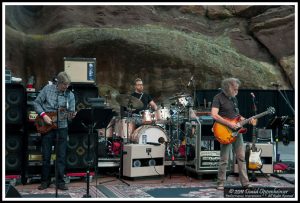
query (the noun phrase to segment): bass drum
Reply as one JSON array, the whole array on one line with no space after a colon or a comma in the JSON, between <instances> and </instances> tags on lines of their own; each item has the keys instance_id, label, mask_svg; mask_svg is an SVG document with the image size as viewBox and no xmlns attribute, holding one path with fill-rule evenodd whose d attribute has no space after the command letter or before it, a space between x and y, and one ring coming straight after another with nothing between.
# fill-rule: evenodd
<instances>
[{"instance_id":1,"label":"bass drum","mask_svg":"<svg viewBox=\"0 0 300 203\"><path fill-rule=\"evenodd\" d=\"M146 125L142 125L144 126L141 126L134 131L131 137L131 141L134 143L141 144L143 143L142 140L143 135L146 135L147 141L147 143L159 143L161 144L168 141L167 133L164 130L164 129L159 126Z\"/></svg>"}]
</instances>

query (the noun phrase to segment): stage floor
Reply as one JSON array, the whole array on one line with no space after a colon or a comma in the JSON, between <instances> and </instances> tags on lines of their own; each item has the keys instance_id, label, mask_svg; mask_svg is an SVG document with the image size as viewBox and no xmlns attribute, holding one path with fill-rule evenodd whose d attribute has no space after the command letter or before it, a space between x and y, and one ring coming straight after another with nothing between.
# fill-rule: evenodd
<instances>
[{"instance_id":1,"label":"stage floor","mask_svg":"<svg viewBox=\"0 0 300 203\"><path fill-rule=\"evenodd\" d=\"M119 179L115 176L106 174L102 175L98 175L98 178L92 178L89 184L89 190L87 190L87 183L84 178L72 180L67 185L70 189L66 191L58 190L57 198L67 199L72 198L81 198L88 194L93 199L111 199L115 198L119 199L140 198L206 198L224 198L224 191L216 189L216 174L210 174L202 175L200 179L199 176L191 177L177 171L174 173L160 176L130 179ZM38 190L39 183L29 183L24 185L15 185L15 187L22 197L23 198L43 198L51 200L55 200L56 196L56 192L55 185L53 184L45 190ZM288 182L280 178L268 175L269 181L261 175L257 174L257 182L251 182L255 188L295 188L295 184L290 183L295 180L295 174L281 174L280 177L287 177L285 178L291 181ZM225 187L234 188L241 188L238 176L233 174L228 176Z\"/></svg>"},{"instance_id":2,"label":"stage floor","mask_svg":"<svg viewBox=\"0 0 300 203\"><path fill-rule=\"evenodd\" d=\"M140 198L153 199L186 198L191 199L195 198L208 199L218 198L217 199L225 198L224 191L216 190L216 174L194 174L186 171L184 165L176 165L175 167L167 166L164 171L164 176L139 177L134 179L117 179L118 167L98 168L96 175L89 181L89 188L87 191L87 183L84 177L71 178L68 184L69 190L65 191L59 190L56 198L56 192L54 183L48 189L40 191L36 188L40 185L40 181L32 181L24 185L20 183L15 184L14 187L22 197L24 199L33 199L54 200L57 198L66 199L71 199L82 198L86 195L90 195L93 200L106 199L111 200L115 198L119 200L124 199L126 200ZM293 190L298 191L295 187L295 181L297 178L294 171L283 174L278 174L277 178L274 174L268 174L269 181L261 174L256 174L257 182L251 182L254 188L260 189L289 188ZM295 145L293 143L287 146L280 144L278 147L280 155L280 159L284 162L295 162ZM230 174L227 179L225 188L241 188L238 176L237 174Z\"/></svg>"}]
</instances>

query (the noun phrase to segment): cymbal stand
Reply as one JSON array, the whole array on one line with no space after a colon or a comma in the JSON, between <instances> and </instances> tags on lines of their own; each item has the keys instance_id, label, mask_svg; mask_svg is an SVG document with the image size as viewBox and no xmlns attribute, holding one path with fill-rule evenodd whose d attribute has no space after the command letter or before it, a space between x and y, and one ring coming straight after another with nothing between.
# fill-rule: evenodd
<instances>
[{"instance_id":1,"label":"cymbal stand","mask_svg":"<svg viewBox=\"0 0 300 203\"><path fill-rule=\"evenodd\" d=\"M173 124L174 124L171 119L170 121L170 125L169 129L170 139L169 145L171 146L169 146L171 149L171 159L172 163L171 161L170 175L170 179L171 179L171 175L172 175L173 168L177 167L176 166L174 151L175 144L175 140L173 132ZM177 141L179 137L179 114L181 111L179 110L177 114L176 123L176 131Z\"/></svg>"},{"instance_id":2,"label":"cymbal stand","mask_svg":"<svg viewBox=\"0 0 300 203\"><path fill-rule=\"evenodd\" d=\"M128 153L126 152L124 152L124 140L121 140L121 151L119 169L119 174L118 179L122 182L128 186L129 186L131 185L122 179L123 167L123 159L124 153ZM129 139L129 119L128 121L129 117L129 111L127 113L128 116L126 120L127 124L126 127L127 125L127 141L128 143L128 138L130 142L129 143L131 142L131 139ZM129 99L128 106L128 111L129 109L131 113L132 116L132 111L133 107L131 102Z\"/></svg>"},{"instance_id":3,"label":"cymbal stand","mask_svg":"<svg viewBox=\"0 0 300 203\"><path fill-rule=\"evenodd\" d=\"M173 123L170 119L169 125L169 129L170 139L169 146L171 149L171 159L172 163L171 161L170 176L170 180L171 178L172 172L174 167L176 167L175 159L174 154L174 138L172 130L173 126Z\"/></svg>"}]
</instances>

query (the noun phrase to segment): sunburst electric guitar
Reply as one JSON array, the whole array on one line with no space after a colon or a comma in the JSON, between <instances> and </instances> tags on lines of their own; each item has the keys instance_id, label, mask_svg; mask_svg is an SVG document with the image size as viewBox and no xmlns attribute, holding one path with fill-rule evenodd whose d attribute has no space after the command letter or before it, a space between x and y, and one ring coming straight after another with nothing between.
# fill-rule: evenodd
<instances>
[{"instance_id":1,"label":"sunburst electric guitar","mask_svg":"<svg viewBox=\"0 0 300 203\"><path fill-rule=\"evenodd\" d=\"M237 124L238 122L241 127L235 130L236 129L231 129L231 128L223 124L216 122L214 123L213 128L213 132L216 139L222 144L228 144L233 143L236 139L238 134L243 134L247 132L247 129L242 127L246 124L252 119L256 119L264 116L270 114L274 114L275 112L275 108L273 107L269 107L266 111L251 117L242 121L240 120L240 116L237 117L233 119L225 119L231 122Z\"/></svg>"}]
</instances>

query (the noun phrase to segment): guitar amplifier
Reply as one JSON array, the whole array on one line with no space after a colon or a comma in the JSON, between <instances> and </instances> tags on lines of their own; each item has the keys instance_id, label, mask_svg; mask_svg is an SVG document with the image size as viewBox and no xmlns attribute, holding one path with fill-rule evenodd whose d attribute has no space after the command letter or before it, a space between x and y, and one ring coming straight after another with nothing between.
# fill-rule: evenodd
<instances>
[{"instance_id":1,"label":"guitar amplifier","mask_svg":"<svg viewBox=\"0 0 300 203\"><path fill-rule=\"evenodd\" d=\"M124 144L123 165L123 176L130 177L140 177L147 176L164 175L164 161L165 149L165 145L161 144L162 145L138 144Z\"/></svg>"},{"instance_id":2,"label":"guitar amplifier","mask_svg":"<svg viewBox=\"0 0 300 203\"><path fill-rule=\"evenodd\" d=\"M86 83L90 83L94 84L96 79L95 75L96 71L96 58L69 58L65 57L64 60L64 69L67 74L71 77L72 84L76 83L81 84Z\"/></svg>"},{"instance_id":3,"label":"guitar amplifier","mask_svg":"<svg viewBox=\"0 0 300 203\"><path fill-rule=\"evenodd\" d=\"M274 145L271 143L255 143L255 145L258 151L259 151L261 148L262 152L260 157L263 165L261 170L263 171L261 172L268 174L273 173L273 164L275 155L275 145ZM238 169L237 161L235 155L234 156L235 163L234 166L234 173L238 173L239 172ZM246 148L247 143L244 143L244 147ZM260 171L255 171L255 173L260 173ZM252 143L248 143L250 146L251 148Z\"/></svg>"}]
</instances>

